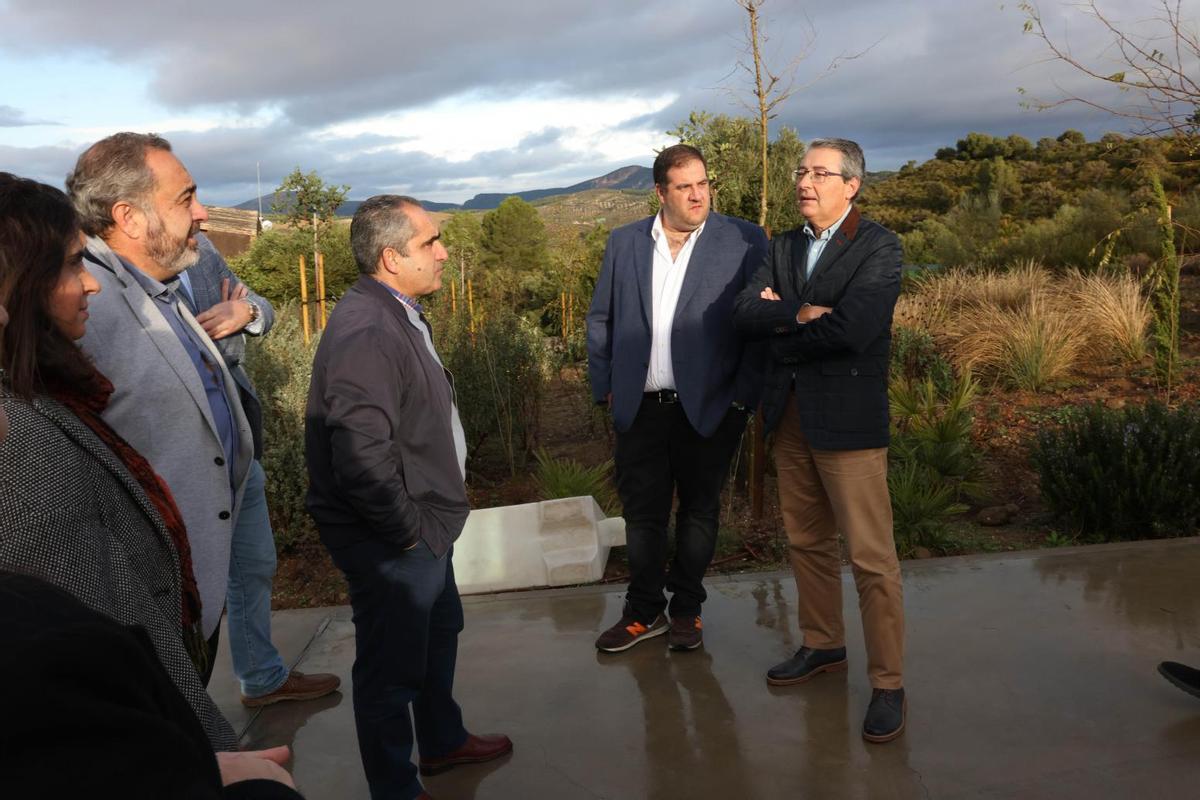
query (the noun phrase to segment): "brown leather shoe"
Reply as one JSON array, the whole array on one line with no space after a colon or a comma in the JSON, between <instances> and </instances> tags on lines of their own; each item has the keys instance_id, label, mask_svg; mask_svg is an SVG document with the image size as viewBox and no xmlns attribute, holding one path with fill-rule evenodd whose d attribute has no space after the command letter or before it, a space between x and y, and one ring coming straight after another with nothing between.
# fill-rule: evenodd
<instances>
[{"instance_id":1,"label":"brown leather shoe","mask_svg":"<svg viewBox=\"0 0 1200 800\"><path fill-rule=\"evenodd\" d=\"M439 758L429 758L421 757L419 768L421 775L435 775L460 764L480 763L492 760L512 752L513 746L511 740L503 734L479 735L468 734L466 742L458 749Z\"/></svg>"},{"instance_id":2,"label":"brown leather shoe","mask_svg":"<svg viewBox=\"0 0 1200 800\"><path fill-rule=\"evenodd\" d=\"M338 689L340 685L340 678L333 674L321 673L307 675L297 670L292 670L283 684L273 692L259 697L241 696L241 703L247 707L259 707L283 701L311 700L327 695Z\"/></svg>"}]
</instances>

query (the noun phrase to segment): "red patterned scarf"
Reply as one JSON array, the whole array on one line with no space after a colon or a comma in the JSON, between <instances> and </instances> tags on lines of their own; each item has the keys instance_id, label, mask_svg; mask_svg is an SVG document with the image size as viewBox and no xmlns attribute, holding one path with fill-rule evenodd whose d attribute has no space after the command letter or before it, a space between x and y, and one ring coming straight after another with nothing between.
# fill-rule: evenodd
<instances>
[{"instance_id":1,"label":"red patterned scarf","mask_svg":"<svg viewBox=\"0 0 1200 800\"><path fill-rule=\"evenodd\" d=\"M194 575L190 547L184 522L169 488L144 457L124 440L100 415L107 406L114 388L110 381L97 370L93 370L89 382L69 387L54 385L48 387L51 396L74 413L118 458L137 481L162 519L178 554L181 576L181 614L185 642L194 662L200 654L192 652L197 635L204 642L199 630L201 618L201 601Z\"/></svg>"}]
</instances>

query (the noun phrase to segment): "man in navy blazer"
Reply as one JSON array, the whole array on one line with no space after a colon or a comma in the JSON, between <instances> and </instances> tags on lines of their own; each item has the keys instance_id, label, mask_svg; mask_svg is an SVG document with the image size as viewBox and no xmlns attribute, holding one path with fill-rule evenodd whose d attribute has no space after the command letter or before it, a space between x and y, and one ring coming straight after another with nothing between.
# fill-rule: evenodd
<instances>
[{"instance_id":1,"label":"man in navy blazer","mask_svg":"<svg viewBox=\"0 0 1200 800\"><path fill-rule=\"evenodd\" d=\"M261 462L263 455L263 410L243 362L246 350L245 335L264 336L274 324L274 309L268 300L250 291L231 269L211 241L201 233L196 235L200 260L180 274L175 293L186 304L222 356L236 387L241 406L250 426L254 451L242 503L237 512L231 542L226 617L234 672L239 681L243 705L257 707L283 701L316 699L337 690L341 679L330 673L307 674L289 669L271 640L271 593L278 560L266 496L266 478Z\"/></svg>"},{"instance_id":2,"label":"man in navy blazer","mask_svg":"<svg viewBox=\"0 0 1200 800\"><path fill-rule=\"evenodd\" d=\"M863 726L863 737L872 742L887 742L903 732L905 713L903 681L904 623L901 576L894 541L887 476L889 355L893 310L900 290L901 248L897 235L862 216L853 204L866 173L862 148L847 139L813 140L796 174L797 198L806 225L776 237L760 270L737 299L735 321L747 335L771 342L767 386L763 404L767 431L773 430L780 505L798 590L798 617L805 644L792 657L768 670L767 681L773 685L800 684L826 671L843 671L847 665L842 609L840 532L845 538L859 599L872 695Z\"/></svg>"},{"instance_id":3,"label":"man in navy blazer","mask_svg":"<svg viewBox=\"0 0 1200 800\"><path fill-rule=\"evenodd\" d=\"M597 639L597 649L618 653L645 639L667 633L670 648L691 651L702 644L701 606L707 596L701 581L715 551L721 488L751 411L756 407L761 386L760 350L740 337L732 322L733 302L764 257L767 241L762 229L750 223L710 212L710 189L704 158L697 148L681 144L663 150L654 161L653 174L661 209L658 215L619 228L610 235L587 321L590 380L595 401L610 408L616 432L615 474L625 520L630 582L621 619ZM677 492L676 547L667 572L669 514ZM672 594L669 606L663 589Z\"/></svg>"}]
</instances>

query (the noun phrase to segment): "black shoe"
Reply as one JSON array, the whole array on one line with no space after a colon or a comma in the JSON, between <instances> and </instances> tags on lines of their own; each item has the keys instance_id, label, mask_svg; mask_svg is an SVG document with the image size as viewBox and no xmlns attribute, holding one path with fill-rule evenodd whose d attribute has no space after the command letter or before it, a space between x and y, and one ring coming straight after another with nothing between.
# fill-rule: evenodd
<instances>
[{"instance_id":1,"label":"black shoe","mask_svg":"<svg viewBox=\"0 0 1200 800\"><path fill-rule=\"evenodd\" d=\"M1165 679L1178 688L1192 696L1200 698L1200 670L1176 662L1164 661L1159 664L1157 670Z\"/></svg>"},{"instance_id":2,"label":"black shoe","mask_svg":"<svg viewBox=\"0 0 1200 800\"><path fill-rule=\"evenodd\" d=\"M904 688L894 690L880 689L873 689L872 696L863 725L863 738L869 742L882 743L895 739L903 732L906 716L906 702Z\"/></svg>"},{"instance_id":3,"label":"black shoe","mask_svg":"<svg viewBox=\"0 0 1200 800\"><path fill-rule=\"evenodd\" d=\"M668 649L679 651L693 650L700 647L703 639L702 632L702 624L701 615L693 616L671 617L668 635Z\"/></svg>"},{"instance_id":4,"label":"black shoe","mask_svg":"<svg viewBox=\"0 0 1200 800\"><path fill-rule=\"evenodd\" d=\"M794 656L770 669L767 674L767 683L778 686L802 683L823 672L843 671L847 668L846 652L845 648L825 649L818 650L807 647L801 647Z\"/></svg>"}]
</instances>

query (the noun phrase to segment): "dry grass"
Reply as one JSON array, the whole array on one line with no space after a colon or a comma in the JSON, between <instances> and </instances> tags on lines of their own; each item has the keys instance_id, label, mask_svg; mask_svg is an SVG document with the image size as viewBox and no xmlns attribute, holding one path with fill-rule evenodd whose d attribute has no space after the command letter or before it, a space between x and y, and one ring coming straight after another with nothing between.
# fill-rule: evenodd
<instances>
[{"instance_id":1,"label":"dry grass","mask_svg":"<svg viewBox=\"0 0 1200 800\"><path fill-rule=\"evenodd\" d=\"M956 270L922 279L897 303L896 323L928 331L960 369L968 369L1011 386L1038 391L1064 382L1091 360L1105 360L1136 364L1145 356L1149 311L1135 277L1071 274L1059 279L1034 262L1024 262L1005 272L972 272Z\"/></svg>"},{"instance_id":2,"label":"dry grass","mask_svg":"<svg viewBox=\"0 0 1200 800\"><path fill-rule=\"evenodd\" d=\"M1130 365L1139 363L1147 354L1147 333L1151 319L1151 313L1147 299L1143 296L1138 281L1131 275L1106 277L1098 275L1085 275L1074 271L1066 280L1067 295L1082 326L1087 342L1087 354L1100 360L1117 361Z\"/></svg>"}]
</instances>

